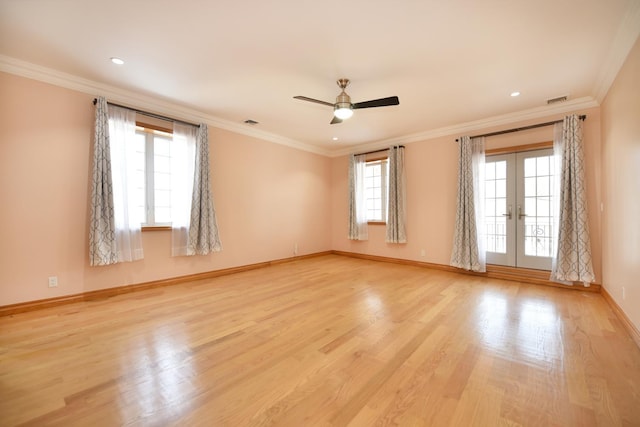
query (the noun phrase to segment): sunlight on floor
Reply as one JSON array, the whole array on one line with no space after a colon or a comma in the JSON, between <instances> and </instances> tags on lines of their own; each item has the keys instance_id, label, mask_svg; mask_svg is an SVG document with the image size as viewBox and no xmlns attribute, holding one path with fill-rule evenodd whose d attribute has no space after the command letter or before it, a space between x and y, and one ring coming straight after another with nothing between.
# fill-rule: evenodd
<instances>
[{"instance_id":1,"label":"sunlight on floor","mask_svg":"<svg viewBox=\"0 0 640 427\"><path fill-rule=\"evenodd\" d=\"M475 314L476 329L482 342L490 349L505 357L512 359L516 357L536 365L554 363L563 358L562 351L562 322L557 313L555 307L551 302L538 298L521 298L517 301L509 302L505 295L492 291L486 291L481 298L481 302L477 307Z\"/></svg>"}]
</instances>

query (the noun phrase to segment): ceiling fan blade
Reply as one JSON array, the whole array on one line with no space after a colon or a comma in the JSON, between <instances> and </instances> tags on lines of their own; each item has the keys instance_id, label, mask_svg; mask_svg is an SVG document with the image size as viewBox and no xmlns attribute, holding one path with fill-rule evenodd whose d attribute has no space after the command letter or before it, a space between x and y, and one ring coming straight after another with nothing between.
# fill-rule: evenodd
<instances>
[{"instance_id":1,"label":"ceiling fan blade","mask_svg":"<svg viewBox=\"0 0 640 427\"><path fill-rule=\"evenodd\" d=\"M316 103L329 106L332 107L335 105L332 103L327 102L303 96L294 96L295 99Z\"/></svg>"},{"instance_id":2,"label":"ceiling fan blade","mask_svg":"<svg viewBox=\"0 0 640 427\"><path fill-rule=\"evenodd\" d=\"M383 98L379 99L356 103L352 105L352 109L357 109L377 107L399 105L399 100L397 96L393 96L391 97Z\"/></svg>"},{"instance_id":3,"label":"ceiling fan blade","mask_svg":"<svg viewBox=\"0 0 640 427\"><path fill-rule=\"evenodd\" d=\"M340 119L339 118L334 116L331 122L329 123L332 124L336 124L344 122L342 121L344 120Z\"/></svg>"}]
</instances>

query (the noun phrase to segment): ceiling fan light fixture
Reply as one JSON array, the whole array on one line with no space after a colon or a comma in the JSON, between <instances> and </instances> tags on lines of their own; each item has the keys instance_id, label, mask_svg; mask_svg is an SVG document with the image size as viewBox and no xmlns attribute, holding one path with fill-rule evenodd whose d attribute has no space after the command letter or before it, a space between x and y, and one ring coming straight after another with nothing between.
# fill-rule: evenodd
<instances>
[{"instance_id":1,"label":"ceiling fan light fixture","mask_svg":"<svg viewBox=\"0 0 640 427\"><path fill-rule=\"evenodd\" d=\"M334 108L334 117L329 124L335 124L342 123L342 121L350 118L353 114L353 109L359 109L388 106L399 105L399 100L397 96L394 96L366 101L364 102L352 103L350 97L345 91L345 89L349 83L349 79L339 79L337 83L341 90L341 92L336 98L335 104L299 95L292 98L329 106Z\"/></svg>"},{"instance_id":2,"label":"ceiling fan light fixture","mask_svg":"<svg viewBox=\"0 0 640 427\"><path fill-rule=\"evenodd\" d=\"M344 105L336 104L334 111L334 116L338 118L339 119L344 120L349 118L353 115L353 111L350 104L348 105Z\"/></svg>"}]
</instances>

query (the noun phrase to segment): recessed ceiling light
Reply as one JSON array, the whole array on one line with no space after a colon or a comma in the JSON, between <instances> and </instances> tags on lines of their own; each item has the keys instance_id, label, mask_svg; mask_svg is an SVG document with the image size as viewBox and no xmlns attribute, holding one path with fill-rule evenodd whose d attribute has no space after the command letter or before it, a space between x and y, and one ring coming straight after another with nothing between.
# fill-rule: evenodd
<instances>
[{"instance_id":1,"label":"recessed ceiling light","mask_svg":"<svg viewBox=\"0 0 640 427\"><path fill-rule=\"evenodd\" d=\"M520 95L520 92L519 91L515 91L511 93L510 96L512 97L516 97Z\"/></svg>"},{"instance_id":2,"label":"recessed ceiling light","mask_svg":"<svg viewBox=\"0 0 640 427\"><path fill-rule=\"evenodd\" d=\"M111 62L117 65L122 65L124 64L124 60L121 59L116 57L112 57L111 60Z\"/></svg>"},{"instance_id":3,"label":"recessed ceiling light","mask_svg":"<svg viewBox=\"0 0 640 427\"><path fill-rule=\"evenodd\" d=\"M332 139L333 141L337 141L338 139L338 137L333 137Z\"/></svg>"}]
</instances>

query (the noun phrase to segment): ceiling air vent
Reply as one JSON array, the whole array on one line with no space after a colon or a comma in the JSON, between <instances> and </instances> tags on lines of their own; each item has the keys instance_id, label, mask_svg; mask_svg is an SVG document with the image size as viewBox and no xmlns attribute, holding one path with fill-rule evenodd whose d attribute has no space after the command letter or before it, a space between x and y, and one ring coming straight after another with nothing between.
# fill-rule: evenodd
<instances>
[{"instance_id":1,"label":"ceiling air vent","mask_svg":"<svg viewBox=\"0 0 640 427\"><path fill-rule=\"evenodd\" d=\"M568 96L559 96L561 97L552 98L547 100L547 103L548 105L566 101L568 98Z\"/></svg>"},{"instance_id":2,"label":"ceiling air vent","mask_svg":"<svg viewBox=\"0 0 640 427\"><path fill-rule=\"evenodd\" d=\"M243 122L246 124L253 125L257 125L259 122L256 121L251 119L248 119Z\"/></svg>"}]
</instances>

